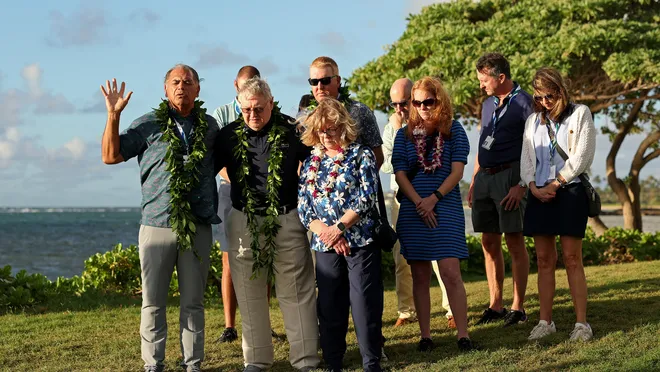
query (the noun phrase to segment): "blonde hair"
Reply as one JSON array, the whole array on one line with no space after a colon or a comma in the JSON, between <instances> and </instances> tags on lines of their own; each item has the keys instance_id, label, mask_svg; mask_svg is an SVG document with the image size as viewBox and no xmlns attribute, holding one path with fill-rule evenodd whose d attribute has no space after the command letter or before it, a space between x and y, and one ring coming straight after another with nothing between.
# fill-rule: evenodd
<instances>
[{"instance_id":1,"label":"blonde hair","mask_svg":"<svg viewBox=\"0 0 660 372\"><path fill-rule=\"evenodd\" d=\"M328 123L334 123L338 128L341 133L339 141L340 145L344 147L354 142L358 136L357 126L341 102L333 98L324 98L313 111L306 116L299 119L299 125L304 131L301 137L301 141L307 146L315 146L321 142L318 132Z\"/></svg>"},{"instance_id":2,"label":"blonde hair","mask_svg":"<svg viewBox=\"0 0 660 372\"><path fill-rule=\"evenodd\" d=\"M542 122L546 121L548 115L551 120L558 120L561 115L570 102L570 97L564 80L559 72L556 69L545 67L538 70L535 74L532 83L535 93L539 93L543 92L552 94L555 96L554 100L555 104L553 108L550 110L545 109L540 102L538 102L534 98L534 111L542 113Z\"/></svg>"},{"instance_id":3,"label":"blonde hair","mask_svg":"<svg viewBox=\"0 0 660 372\"><path fill-rule=\"evenodd\" d=\"M321 68L330 67L332 68L332 73L336 75L339 75L339 71L337 63L331 58L326 56L321 56L319 57L318 57L311 63L310 68L313 67Z\"/></svg>"},{"instance_id":4,"label":"blonde hair","mask_svg":"<svg viewBox=\"0 0 660 372\"><path fill-rule=\"evenodd\" d=\"M431 121L436 122L435 128L444 136L448 138L451 134L451 130L453 117L453 110L450 98L439 79L431 76L426 76L414 83L411 93L411 100L413 99L415 91L418 90L429 92L435 97L436 102L431 111ZM418 127L423 126L423 121L418 112L414 106L411 111L406 133L412 139L413 130Z\"/></svg>"}]
</instances>

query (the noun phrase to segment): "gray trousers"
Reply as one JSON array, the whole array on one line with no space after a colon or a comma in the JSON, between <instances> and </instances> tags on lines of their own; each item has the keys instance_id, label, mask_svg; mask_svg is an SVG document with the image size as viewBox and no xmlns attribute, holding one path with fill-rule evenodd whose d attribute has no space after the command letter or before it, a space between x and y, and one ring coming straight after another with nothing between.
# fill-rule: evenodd
<instances>
[{"instance_id":1,"label":"gray trousers","mask_svg":"<svg viewBox=\"0 0 660 372\"><path fill-rule=\"evenodd\" d=\"M141 352L145 365L162 365L165 358L167 332L166 307L170 282L175 266L177 270L180 294L180 340L183 364L190 365L204 361L204 329L205 325L204 308L204 295L209 267L209 258L212 241L211 225L197 224L194 246L202 261L191 251L181 252L177 249L176 236L170 228L161 228L141 225L139 235L139 252L141 267L142 289L142 304L140 329L141 339Z\"/></svg>"}]
</instances>

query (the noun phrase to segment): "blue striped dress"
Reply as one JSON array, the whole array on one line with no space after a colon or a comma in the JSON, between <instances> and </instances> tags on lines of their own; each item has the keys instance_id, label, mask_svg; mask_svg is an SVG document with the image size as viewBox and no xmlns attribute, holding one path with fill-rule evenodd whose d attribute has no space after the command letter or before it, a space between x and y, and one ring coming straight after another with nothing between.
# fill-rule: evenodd
<instances>
[{"instance_id":1,"label":"blue striped dress","mask_svg":"<svg viewBox=\"0 0 660 372\"><path fill-rule=\"evenodd\" d=\"M457 184L442 200L436 204L435 211L438 225L432 229L427 227L417 213L415 205L408 199L404 197L401 204L396 229L399 236L401 247L401 254L408 260L432 261L447 258L465 259L469 256L465 236L465 218L459 188ZM469 142L464 129L459 122L453 121L451 131L451 139L445 140L442 158L442 166L433 173L425 173L420 170L411 183L421 198L427 197L437 190L450 173L452 162L461 162L467 164L467 159L469 152ZM392 163L395 172L403 171L407 172L414 167L418 167L416 151L414 144L406 135L404 129L398 131L393 148ZM427 160L432 160L434 150L426 152ZM434 142L428 143L429 150Z\"/></svg>"}]
</instances>

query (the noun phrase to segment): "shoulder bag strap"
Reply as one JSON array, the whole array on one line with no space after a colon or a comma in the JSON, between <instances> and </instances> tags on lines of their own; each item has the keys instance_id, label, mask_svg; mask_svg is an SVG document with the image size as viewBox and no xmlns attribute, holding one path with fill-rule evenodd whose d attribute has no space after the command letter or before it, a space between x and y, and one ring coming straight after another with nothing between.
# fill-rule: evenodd
<instances>
[{"instance_id":1,"label":"shoulder bag strap","mask_svg":"<svg viewBox=\"0 0 660 372\"><path fill-rule=\"evenodd\" d=\"M378 207L376 211L380 210L379 214L381 219L388 223L386 206L384 200L384 193L382 188L382 184L378 171L376 175L378 178L378 189L377 191ZM358 163L358 172L359 170L359 164L361 163L362 153L363 155L365 145L361 144L358 153L357 157Z\"/></svg>"},{"instance_id":2,"label":"shoulder bag strap","mask_svg":"<svg viewBox=\"0 0 660 372\"><path fill-rule=\"evenodd\" d=\"M564 161L568 161L568 155L564 151L559 145L556 139L556 135L549 122L547 119L545 124L551 141L555 143L555 148ZM583 185L586 187L592 187L588 179L584 173L581 173L578 177Z\"/></svg>"}]
</instances>

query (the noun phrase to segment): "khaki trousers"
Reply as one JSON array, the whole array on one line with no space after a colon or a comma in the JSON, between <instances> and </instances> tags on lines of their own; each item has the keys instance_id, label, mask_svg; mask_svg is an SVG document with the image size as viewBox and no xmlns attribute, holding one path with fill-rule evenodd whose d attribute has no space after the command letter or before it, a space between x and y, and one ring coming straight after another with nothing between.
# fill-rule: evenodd
<instances>
[{"instance_id":1,"label":"khaki trousers","mask_svg":"<svg viewBox=\"0 0 660 372\"><path fill-rule=\"evenodd\" d=\"M399 318L416 318L416 311L413 296L411 269L404 257L400 253L400 244L398 240L393 248L393 253L395 265L396 285L396 291L398 302L398 314ZM452 316L452 312L449 303L445 287L440 275L439 268L437 262L433 260L432 265L442 291L442 307L447 310L446 317ZM393 196L391 211L391 223L394 229L398 219L400 204Z\"/></svg>"},{"instance_id":2,"label":"khaki trousers","mask_svg":"<svg viewBox=\"0 0 660 372\"><path fill-rule=\"evenodd\" d=\"M279 216L281 227L275 241L278 246L278 250L275 260L275 288L283 318L288 341L290 345L289 359L293 368L316 367L320 361L318 354L319 337L316 307L315 281L309 244L305 229L299 219L298 214L296 210ZM229 246L229 263L242 321L242 345L245 365L253 365L259 368L266 369L272 366L274 357L267 294L266 274L262 271L258 278L251 280L253 261L250 245L251 239L247 226L247 219L244 213L233 208L229 213L226 229ZM265 217L256 216L259 226Z\"/></svg>"},{"instance_id":3,"label":"khaki trousers","mask_svg":"<svg viewBox=\"0 0 660 372\"><path fill-rule=\"evenodd\" d=\"M204 306L204 296L209 266L209 258L212 241L212 231L210 225L197 224L194 246L200 257L196 257L192 251L179 252L176 237L171 228L163 228L141 225L139 233L139 254L141 267L142 289L142 304L140 329L141 341L141 352L145 365L164 365L167 332L166 307L170 283L175 266L178 274L180 297L180 342L184 365L191 365L202 362L204 358L204 329L205 325Z\"/></svg>"}]
</instances>

